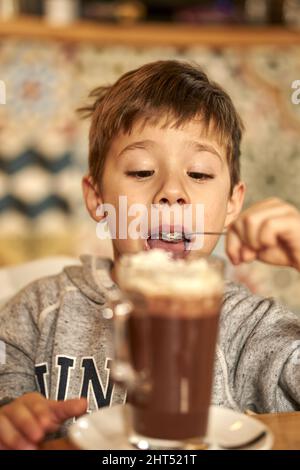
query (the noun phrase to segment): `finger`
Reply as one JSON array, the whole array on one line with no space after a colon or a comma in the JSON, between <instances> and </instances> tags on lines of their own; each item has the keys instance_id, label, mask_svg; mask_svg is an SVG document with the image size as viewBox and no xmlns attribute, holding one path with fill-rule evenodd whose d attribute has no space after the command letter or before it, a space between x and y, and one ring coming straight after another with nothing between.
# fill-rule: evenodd
<instances>
[{"instance_id":1,"label":"finger","mask_svg":"<svg viewBox=\"0 0 300 470\"><path fill-rule=\"evenodd\" d=\"M57 419L55 414L54 414L52 409L50 400L43 399L45 400L40 400L35 403L28 403L27 405L30 411L35 417L44 431L45 434L54 432L59 429L60 423Z\"/></svg>"},{"instance_id":2,"label":"finger","mask_svg":"<svg viewBox=\"0 0 300 470\"><path fill-rule=\"evenodd\" d=\"M287 253L283 250L277 247L273 247L271 248L267 248L262 250L257 253L257 258L258 260L272 265L283 266L288 266L292 263Z\"/></svg>"},{"instance_id":3,"label":"finger","mask_svg":"<svg viewBox=\"0 0 300 470\"><path fill-rule=\"evenodd\" d=\"M296 216L292 215L286 215L282 217L276 217L272 219L267 220L262 224L261 229L259 235L260 242L266 246L275 245L279 236L282 241L285 241L294 246L295 248L300 247L300 238L299 234L300 226L300 213Z\"/></svg>"},{"instance_id":4,"label":"finger","mask_svg":"<svg viewBox=\"0 0 300 470\"><path fill-rule=\"evenodd\" d=\"M26 439L33 442L37 442L44 437L44 431L35 417L22 403L17 407L15 403L13 406L8 406L3 408L3 414L8 418L11 423L23 436Z\"/></svg>"},{"instance_id":5,"label":"finger","mask_svg":"<svg viewBox=\"0 0 300 470\"><path fill-rule=\"evenodd\" d=\"M248 263L254 261L257 257L257 252L254 250L244 245L243 245L241 249L241 261L244 262Z\"/></svg>"},{"instance_id":6,"label":"finger","mask_svg":"<svg viewBox=\"0 0 300 470\"><path fill-rule=\"evenodd\" d=\"M275 197L271 197L262 201L260 201L249 207L248 209L244 210L240 216L232 225L235 225L236 230L240 233L241 238L243 238L243 227L244 219L248 219L259 215L264 213L269 210L275 210L280 209L278 210L286 209L286 212L297 213L297 209L293 206L280 199ZM248 240L244 239L243 241L245 242Z\"/></svg>"},{"instance_id":7,"label":"finger","mask_svg":"<svg viewBox=\"0 0 300 470\"><path fill-rule=\"evenodd\" d=\"M234 228L230 227L228 230L226 240L226 251L229 258L233 264L238 264L241 260L241 252L242 244L240 239L237 233L234 229Z\"/></svg>"},{"instance_id":8,"label":"finger","mask_svg":"<svg viewBox=\"0 0 300 470\"><path fill-rule=\"evenodd\" d=\"M249 215L244 218L243 221L245 233L245 239L248 246L254 249L260 249L260 243L258 235L262 224L266 221L274 218L287 216L294 213L294 209L289 206L284 204L277 206L273 206L263 209L259 212L250 212Z\"/></svg>"},{"instance_id":9,"label":"finger","mask_svg":"<svg viewBox=\"0 0 300 470\"><path fill-rule=\"evenodd\" d=\"M2 446L6 449L17 450L32 450L37 449L35 445L24 438L21 433L16 430L7 417L3 414L1 414L0 419L0 442Z\"/></svg>"},{"instance_id":10,"label":"finger","mask_svg":"<svg viewBox=\"0 0 300 470\"><path fill-rule=\"evenodd\" d=\"M63 401L50 401L50 407L56 417L57 421L61 423L70 418L75 417L81 416L82 414L86 413L87 407L87 401L84 397L80 399L75 399Z\"/></svg>"},{"instance_id":11,"label":"finger","mask_svg":"<svg viewBox=\"0 0 300 470\"><path fill-rule=\"evenodd\" d=\"M300 217L290 216L280 217L266 221L262 226L259 235L261 245L267 247L277 247L288 259L288 265L292 266L300 270L300 239L299 235L300 231Z\"/></svg>"},{"instance_id":12,"label":"finger","mask_svg":"<svg viewBox=\"0 0 300 470\"><path fill-rule=\"evenodd\" d=\"M253 250L259 250L261 247L259 238L259 234L262 224L266 221L278 217L283 217L288 215L291 213L291 209L285 205L278 206L262 207L261 206L260 210L254 210L250 209L247 213L246 211L237 222L236 229L243 243Z\"/></svg>"}]
</instances>

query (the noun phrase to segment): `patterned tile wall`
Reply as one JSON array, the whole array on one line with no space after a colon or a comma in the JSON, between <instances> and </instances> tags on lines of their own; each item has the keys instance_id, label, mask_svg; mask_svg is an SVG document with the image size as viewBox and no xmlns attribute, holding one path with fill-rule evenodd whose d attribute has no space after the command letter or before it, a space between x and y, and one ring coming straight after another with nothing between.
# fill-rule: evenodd
<instances>
[{"instance_id":1,"label":"patterned tile wall","mask_svg":"<svg viewBox=\"0 0 300 470\"><path fill-rule=\"evenodd\" d=\"M291 82L300 78L300 60L299 47L277 47L227 48L219 49L196 46L178 50L172 47L152 48L112 46L101 47L90 45L70 45L54 42L44 43L7 39L0 42L0 77L7 85L7 104L0 109L0 265L17 262L36 257L60 253L75 254L84 251L99 251L99 241L95 235L95 228L85 212L81 199L80 179L87 166L87 123L78 121L74 110L84 102L89 90L101 84L109 84L126 71L152 60L174 58L197 62L230 93L242 116L246 126L242 160L243 175L248 187L246 205L273 195L281 197L300 208L300 107L291 103ZM256 263L240 270L238 274L258 291L277 296L291 305L295 310L300 308L300 276L288 269L275 269ZM100 249L105 252L111 248L106 245Z\"/></svg>"}]
</instances>

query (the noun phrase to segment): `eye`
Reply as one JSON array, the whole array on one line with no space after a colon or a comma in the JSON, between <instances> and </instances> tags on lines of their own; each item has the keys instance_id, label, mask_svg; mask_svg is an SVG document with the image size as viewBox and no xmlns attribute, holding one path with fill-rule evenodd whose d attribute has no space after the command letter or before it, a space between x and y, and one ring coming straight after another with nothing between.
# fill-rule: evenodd
<instances>
[{"instance_id":1,"label":"eye","mask_svg":"<svg viewBox=\"0 0 300 470\"><path fill-rule=\"evenodd\" d=\"M140 171L127 171L126 174L128 176L134 177L138 179L143 179L151 176L154 174L154 170L144 170Z\"/></svg>"},{"instance_id":2,"label":"eye","mask_svg":"<svg viewBox=\"0 0 300 470\"><path fill-rule=\"evenodd\" d=\"M198 172L187 172L188 176L189 176L194 179L204 181L209 179L213 179L215 175L209 174Z\"/></svg>"}]
</instances>

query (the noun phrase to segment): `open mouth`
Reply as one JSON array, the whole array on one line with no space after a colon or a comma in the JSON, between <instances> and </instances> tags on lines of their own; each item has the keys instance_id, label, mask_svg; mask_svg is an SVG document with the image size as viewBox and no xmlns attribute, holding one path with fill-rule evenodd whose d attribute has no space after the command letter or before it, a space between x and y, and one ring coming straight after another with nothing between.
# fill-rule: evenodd
<instances>
[{"instance_id":1,"label":"open mouth","mask_svg":"<svg viewBox=\"0 0 300 470\"><path fill-rule=\"evenodd\" d=\"M156 248L161 249L175 253L180 253L189 250L189 246L191 241L190 237L185 235L184 231L173 231L162 230L151 234L146 241L146 248L147 250Z\"/></svg>"}]
</instances>

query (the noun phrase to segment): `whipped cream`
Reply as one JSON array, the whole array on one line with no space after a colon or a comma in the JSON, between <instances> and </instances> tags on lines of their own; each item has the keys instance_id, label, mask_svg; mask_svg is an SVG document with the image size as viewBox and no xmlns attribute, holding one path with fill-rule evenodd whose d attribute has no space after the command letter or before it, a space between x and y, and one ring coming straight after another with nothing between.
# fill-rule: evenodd
<instances>
[{"instance_id":1,"label":"whipped cream","mask_svg":"<svg viewBox=\"0 0 300 470\"><path fill-rule=\"evenodd\" d=\"M118 282L121 288L126 291L135 291L146 295L161 296L170 295L174 297L181 296L204 297L223 293L223 282L222 273L218 270L204 258L188 260L182 259L174 259L170 253L164 250L158 249L154 249L135 254L125 255L121 258L117 266L117 274Z\"/></svg>"}]
</instances>

